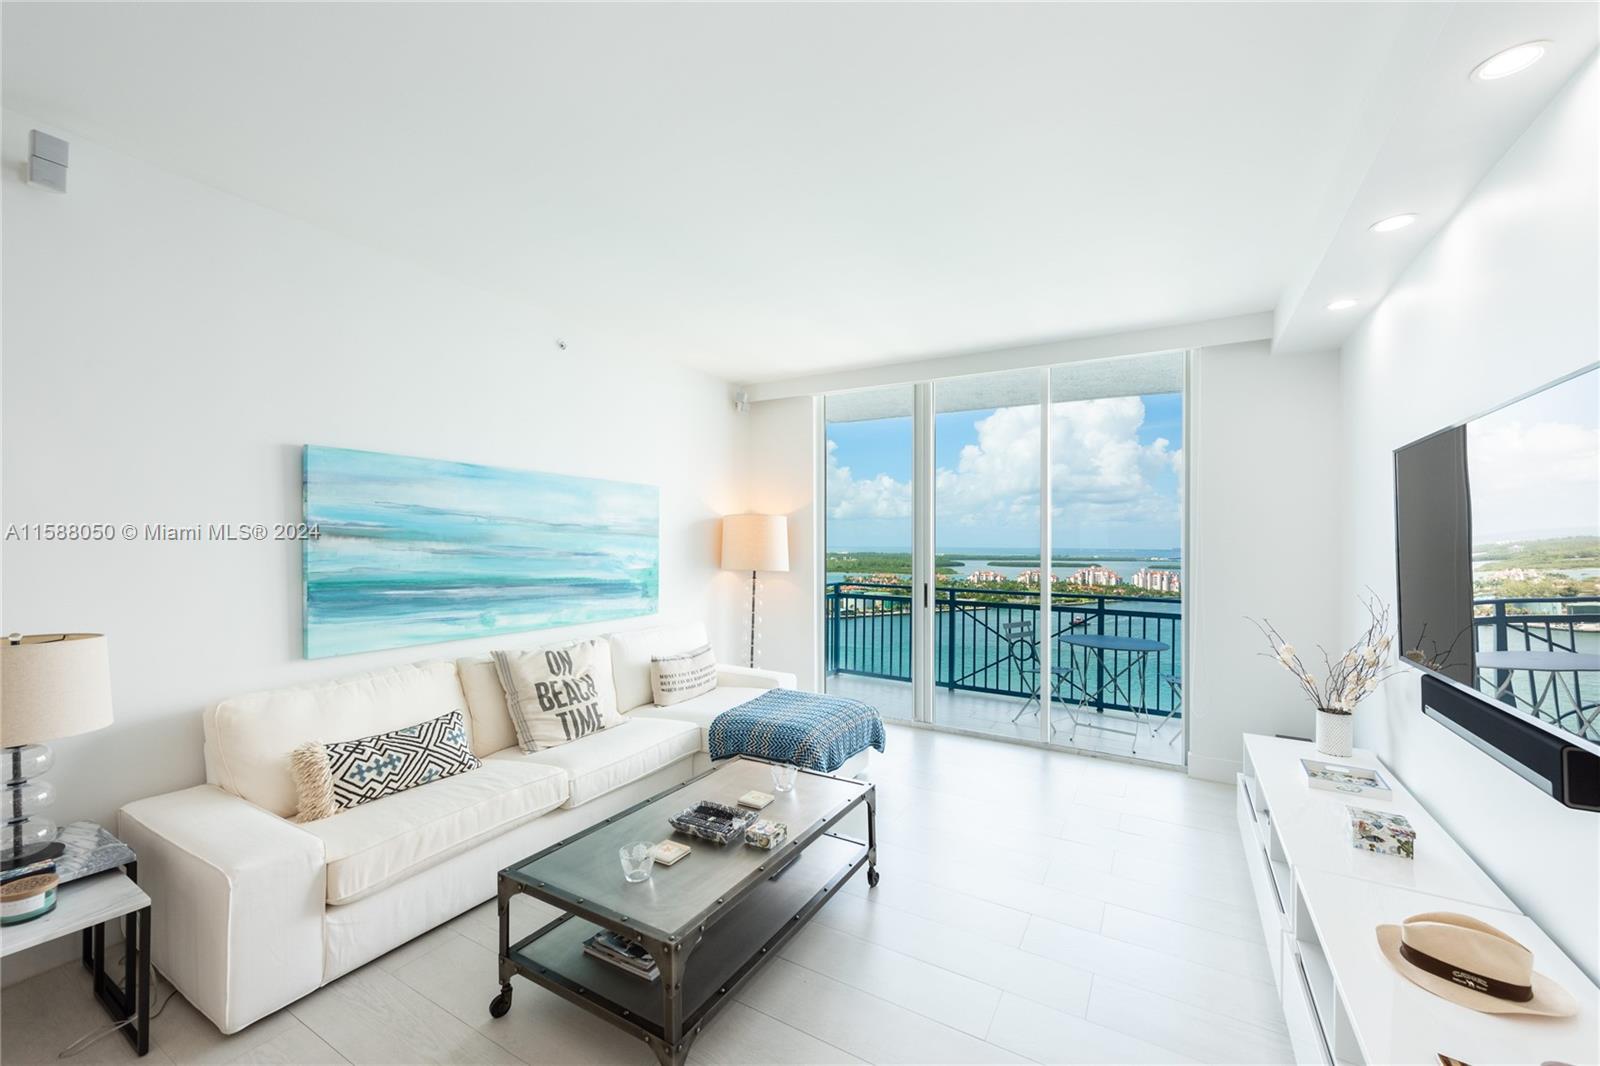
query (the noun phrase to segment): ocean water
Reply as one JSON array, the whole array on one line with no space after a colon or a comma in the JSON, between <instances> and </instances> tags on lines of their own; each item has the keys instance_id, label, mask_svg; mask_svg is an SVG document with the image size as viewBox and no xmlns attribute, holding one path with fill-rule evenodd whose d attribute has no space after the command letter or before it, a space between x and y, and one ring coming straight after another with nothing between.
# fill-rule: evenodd
<instances>
[{"instance_id":1,"label":"ocean water","mask_svg":"<svg viewBox=\"0 0 1600 1066\"><path fill-rule=\"evenodd\" d=\"M340 449L307 446L304 461L305 517L321 534L304 542L305 656L313 658L654 613L659 595L659 493L649 486Z\"/></svg>"}]
</instances>

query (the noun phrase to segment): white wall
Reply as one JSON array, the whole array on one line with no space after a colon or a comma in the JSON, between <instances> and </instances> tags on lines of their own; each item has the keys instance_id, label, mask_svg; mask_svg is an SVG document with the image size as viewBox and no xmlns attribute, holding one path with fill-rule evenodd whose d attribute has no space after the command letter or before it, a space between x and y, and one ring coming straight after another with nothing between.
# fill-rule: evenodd
<instances>
[{"instance_id":1,"label":"white wall","mask_svg":"<svg viewBox=\"0 0 1600 1066\"><path fill-rule=\"evenodd\" d=\"M1301 647L1332 646L1337 635L1339 535L1338 365L1336 352L1275 357L1263 341L1200 349L1192 369L1187 409L1192 425L1189 550L1185 573L1189 628L1184 702L1190 716L1190 773L1230 783L1241 765L1243 733L1313 735L1315 712L1285 670L1260 654L1268 646L1251 619L1269 619L1287 638Z\"/></svg>"},{"instance_id":2,"label":"white wall","mask_svg":"<svg viewBox=\"0 0 1600 1066\"><path fill-rule=\"evenodd\" d=\"M763 604L759 666L796 673L801 688L817 691L820 685L817 515L814 506L817 446L816 401L809 396L753 404L741 427L739 483L742 505L753 512L788 515L790 536L790 572L760 575ZM743 576L740 594L748 596L748 575ZM747 600L742 609L748 614Z\"/></svg>"},{"instance_id":3,"label":"white wall","mask_svg":"<svg viewBox=\"0 0 1600 1066\"><path fill-rule=\"evenodd\" d=\"M558 326L535 308L468 288L273 212L110 152L54 126L71 140L70 192L63 196L21 182L30 120L6 112L3 133L3 522L293 522L300 516L299 447L310 442L650 483L661 486L662 615L708 617L720 652L736 648L726 595L738 582L717 569L717 515L739 508L732 469L737 425L725 383L664 365L649 354L594 351L577 335L557 351ZM3 625L7 631L90 630L110 636L116 722L105 731L57 743L58 820L110 819L121 802L202 781L200 709L218 697L422 659L557 639L569 632L554 630L316 661L300 659L300 561L295 544L48 544L4 543Z\"/></svg>"},{"instance_id":4,"label":"white wall","mask_svg":"<svg viewBox=\"0 0 1600 1066\"><path fill-rule=\"evenodd\" d=\"M1600 274L1597 270L1597 123L1597 75L1592 59L1487 176L1454 219L1410 267L1343 350L1346 493L1343 519L1347 589L1369 585L1392 599L1395 586L1391 452L1397 446L1472 415L1592 362L1600 351ZM1600 978L1600 815L1567 810L1421 713L1417 675L1409 672L1388 683L1357 715L1358 743L1374 748L1507 893L1568 951L1592 978ZM1342 625L1351 634L1359 624L1347 597Z\"/></svg>"}]
</instances>

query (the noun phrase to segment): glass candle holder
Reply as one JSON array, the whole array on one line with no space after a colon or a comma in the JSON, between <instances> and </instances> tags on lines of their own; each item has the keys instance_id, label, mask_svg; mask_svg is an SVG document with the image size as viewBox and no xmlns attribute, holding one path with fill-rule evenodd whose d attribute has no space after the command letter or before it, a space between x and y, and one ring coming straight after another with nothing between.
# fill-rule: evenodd
<instances>
[{"instance_id":1,"label":"glass candle holder","mask_svg":"<svg viewBox=\"0 0 1600 1066\"><path fill-rule=\"evenodd\" d=\"M793 790L797 777L797 767L791 764L772 763L770 767L775 791L779 793L786 793Z\"/></svg>"},{"instance_id":2,"label":"glass candle holder","mask_svg":"<svg viewBox=\"0 0 1600 1066\"><path fill-rule=\"evenodd\" d=\"M630 883L640 883L650 878L654 862L653 851L654 845L646 842L636 842L624 845L619 850L619 856L625 880Z\"/></svg>"}]
</instances>

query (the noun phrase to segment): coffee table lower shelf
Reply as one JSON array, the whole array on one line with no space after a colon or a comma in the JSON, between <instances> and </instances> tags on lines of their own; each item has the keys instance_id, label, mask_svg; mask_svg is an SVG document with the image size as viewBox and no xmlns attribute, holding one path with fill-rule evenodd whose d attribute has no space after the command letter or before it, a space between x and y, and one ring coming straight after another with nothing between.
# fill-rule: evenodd
<instances>
[{"instance_id":1,"label":"coffee table lower shelf","mask_svg":"<svg viewBox=\"0 0 1600 1066\"><path fill-rule=\"evenodd\" d=\"M868 866L872 851L868 843L828 833L814 840L786 867L717 918L696 942L679 945L675 990L671 967L661 966L661 977L648 981L623 972L584 953L584 941L603 926L572 914L564 915L511 946L501 958L502 980L512 972L552 991L647 1042L665 1066L681 1066L695 1036L720 1007L859 870ZM507 984L490 1008L499 1017L510 1007L510 990ZM607 925L625 936L639 939L636 931ZM679 1019L676 1025L667 1023L669 1012Z\"/></svg>"}]
</instances>

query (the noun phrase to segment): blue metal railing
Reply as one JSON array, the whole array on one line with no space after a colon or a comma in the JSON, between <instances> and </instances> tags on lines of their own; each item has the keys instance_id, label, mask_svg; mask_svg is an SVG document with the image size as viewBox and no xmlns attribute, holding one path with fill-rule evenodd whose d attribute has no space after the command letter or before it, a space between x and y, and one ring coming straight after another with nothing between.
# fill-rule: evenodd
<instances>
[{"instance_id":1,"label":"blue metal railing","mask_svg":"<svg viewBox=\"0 0 1600 1066\"><path fill-rule=\"evenodd\" d=\"M1036 693L1037 677L1025 652L1007 632L1038 633L1038 593L944 586L936 589L931 604L935 613L935 685L948 689L1026 698ZM1165 679L1181 677L1181 621L1178 599L1056 592L1051 611L1052 662L1061 668L1071 661L1066 636L1074 633L1139 637L1165 643L1168 649L1140 658L1122 690L1143 699L1150 713L1170 714L1179 695ZM838 581L825 586L826 672L907 682L911 680L911 587ZM1078 679L1078 684L1095 694L1088 704L1098 710L1127 710L1109 676L1127 666L1126 653L1090 657L1096 677Z\"/></svg>"},{"instance_id":2,"label":"blue metal railing","mask_svg":"<svg viewBox=\"0 0 1600 1066\"><path fill-rule=\"evenodd\" d=\"M1568 597L1505 597L1474 600L1475 647L1479 650L1514 651L1600 652L1600 596ZM1573 717L1590 711L1600 699L1600 680L1593 672L1561 671L1559 680L1571 684L1556 684L1555 671L1494 670L1493 686L1507 704L1536 710L1540 717L1600 742L1600 730L1591 722L1586 730L1581 724L1584 719Z\"/></svg>"}]
</instances>

